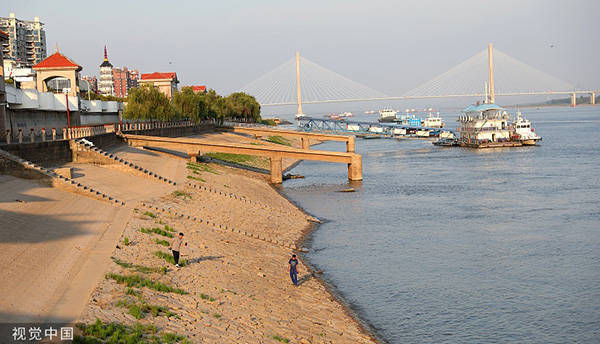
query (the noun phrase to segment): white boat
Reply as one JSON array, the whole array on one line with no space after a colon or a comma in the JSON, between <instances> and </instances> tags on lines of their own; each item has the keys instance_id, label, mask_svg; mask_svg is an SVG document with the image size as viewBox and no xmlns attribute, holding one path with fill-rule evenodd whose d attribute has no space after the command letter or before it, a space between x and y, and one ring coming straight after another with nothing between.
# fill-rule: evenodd
<instances>
[{"instance_id":1,"label":"white boat","mask_svg":"<svg viewBox=\"0 0 600 344\"><path fill-rule=\"evenodd\" d=\"M422 120L422 125L423 127L436 128L442 128L446 125L445 124L443 120L439 115L439 111L436 115L433 115L430 111L428 115L428 116Z\"/></svg>"},{"instance_id":2,"label":"white boat","mask_svg":"<svg viewBox=\"0 0 600 344\"><path fill-rule=\"evenodd\" d=\"M344 117L345 118L349 117L353 117L353 114L350 112L346 112L339 114L340 117Z\"/></svg>"},{"instance_id":3,"label":"white boat","mask_svg":"<svg viewBox=\"0 0 600 344\"><path fill-rule=\"evenodd\" d=\"M364 112L366 114L374 114L377 112L373 110L369 110Z\"/></svg>"},{"instance_id":4,"label":"white boat","mask_svg":"<svg viewBox=\"0 0 600 344\"><path fill-rule=\"evenodd\" d=\"M383 133L384 129L382 127L378 127L374 126L368 129L369 132L374 133Z\"/></svg>"},{"instance_id":5,"label":"white boat","mask_svg":"<svg viewBox=\"0 0 600 344\"><path fill-rule=\"evenodd\" d=\"M304 114L296 114L295 117L297 120L301 119L303 118L307 116Z\"/></svg>"},{"instance_id":6,"label":"white boat","mask_svg":"<svg viewBox=\"0 0 600 344\"><path fill-rule=\"evenodd\" d=\"M406 135L406 129L404 128L393 128L392 130L392 134L395 135Z\"/></svg>"},{"instance_id":7,"label":"white boat","mask_svg":"<svg viewBox=\"0 0 600 344\"><path fill-rule=\"evenodd\" d=\"M355 124L347 124L346 126L346 130L351 131L360 131L360 129L359 125Z\"/></svg>"},{"instance_id":8,"label":"white boat","mask_svg":"<svg viewBox=\"0 0 600 344\"><path fill-rule=\"evenodd\" d=\"M420 129L416 131L416 136L419 137L429 137L430 135L430 134L429 130L422 130Z\"/></svg>"},{"instance_id":9,"label":"white boat","mask_svg":"<svg viewBox=\"0 0 600 344\"><path fill-rule=\"evenodd\" d=\"M521 111L517 111L517 117L515 122L511 126L514 132L514 139L520 140L523 145L536 145L536 143L542 139L539 135L537 135L531 125L530 121L522 117Z\"/></svg>"},{"instance_id":10,"label":"white boat","mask_svg":"<svg viewBox=\"0 0 600 344\"><path fill-rule=\"evenodd\" d=\"M392 109L384 109L379 111L379 116L380 114L378 121L381 122L393 122L397 119L396 118L397 111L396 111Z\"/></svg>"}]
</instances>

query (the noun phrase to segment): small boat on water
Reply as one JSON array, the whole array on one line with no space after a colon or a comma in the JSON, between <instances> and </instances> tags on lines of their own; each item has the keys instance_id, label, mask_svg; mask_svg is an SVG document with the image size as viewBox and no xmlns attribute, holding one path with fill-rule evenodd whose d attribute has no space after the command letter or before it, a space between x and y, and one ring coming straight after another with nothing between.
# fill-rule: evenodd
<instances>
[{"instance_id":1,"label":"small boat on water","mask_svg":"<svg viewBox=\"0 0 600 344\"><path fill-rule=\"evenodd\" d=\"M397 121L396 120L396 115L398 112L390 108L391 109L384 109L379 111L379 115L378 121L384 123L388 123Z\"/></svg>"},{"instance_id":2,"label":"small boat on water","mask_svg":"<svg viewBox=\"0 0 600 344\"><path fill-rule=\"evenodd\" d=\"M538 141L542 141L542 138L536 134L534 128L531 127L530 121L522 117L521 111L517 111L517 118L515 122L511 125L513 132L514 130L513 138L521 141L523 145L536 145Z\"/></svg>"},{"instance_id":3,"label":"small boat on water","mask_svg":"<svg viewBox=\"0 0 600 344\"><path fill-rule=\"evenodd\" d=\"M365 111L364 114L374 114L378 113L374 110L367 110L369 111Z\"/></svg>"},{"instance_id":4,"label":"small boat on water","mask_svg":"<svg viewBox=\"0 0 600 344\"><path fill-rule=\"evenodd\" d=\"M422 125L423 127L436 128L443 128L445 125L445 123L441 117L440 118L439 112L434 115L432 112L429 112L427 117L422 119Z\"/></svg>"},{"instance_id":5,"label":"small boat on water","mask_svg":"<svg viewBox=\"0 0 600 344\"><path fill-rule=\"evenodd\" d=\"M327 117L333 120L343 120L353 116L354 115L350 112L343 112L345 113L337 114L333 113L328 116Z\"/></svg>"}]
</instances>

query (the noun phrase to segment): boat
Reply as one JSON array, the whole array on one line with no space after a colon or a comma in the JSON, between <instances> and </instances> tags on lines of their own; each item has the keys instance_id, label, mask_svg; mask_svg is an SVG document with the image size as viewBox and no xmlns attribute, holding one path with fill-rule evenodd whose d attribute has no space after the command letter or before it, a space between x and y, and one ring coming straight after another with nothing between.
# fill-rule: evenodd
<instances>
[{"instance_id":1,"label":"boat","mask_svg":"<svg viewBox=\"0 0 600 344\"><path fill-rule=\"evenodd\" d=\"M369 110L364 112L366 114L373 114L377 113L377 112L373 110Z\"/></svg>"},{"instance_id":2,"label":"boat","mask_svg":"<svg viewBox=\"0 0 600 344\"><path fill-rule=\"evenodd\" d=\"M296 114L295 117L296 120L299 120L307 116L304 114Z\"/></svg>"},{"instance_id":3,"label":"boat","mask_svg":"<svg viewBox=\"0 0 600 344\"><path fill-rule=\"evenodd\" d=\"M445 122L443 120L439 115L439 112L434 115L432 112L429 112L427 117L423 119L422 120L422 125L423 127L434 128L442 128L445 126Z\"/></svg>"},{"instance_id":4,"label":"boat","mask_svg":"<svg viewBox=\"0 0 600 344\"><path fill-rule=\"evenodd\" d=\"M333 113L327 116L329 118L333 120L343 120L349 117L353 117L353 114L349 112L343 112L345 113L337 114Z\"/></svg>"},{"instance_id":5,"label":"boat","mask_svg":"<svg viewBox=\"0 0 600 344\"><path fill-rule=\"evenodd\" d=\"M514 133L513 135L513 139L520 140L523 145L536 145L538 141L543 139L535 133L535 129L531 127L530 121L522 117L521 111L517 111L517 117L515 121L511 126Z\"/></svg>"},{"instance_id":6,"label":"boat","mask_svg":"<svg viewBox=\"0 0 600 344\"><path fill-rule=\"evenodd\" d=\"M384 109L379 111L379 115L380 115L377 121L386 123L395 122L396 118L397 111L396 111L392 109Z\"/></svg>"},{"instance_id":7,"label":"boat","mask_svg":"<svg viewBox=\"0 0 600 344\"><path fill-rule=\"evenodd\" d=\"M460 115L457 120L460 123L458 144L463 147L480 148L507 147L511 147L527 145L534 145L542 139L532 130L530 122L522 117L519 111L515 123L510 123L510 117L505 109L496 104L485 102L481 104L470 105L462 111L464 115Z\"/></svg>"}]
</instances>

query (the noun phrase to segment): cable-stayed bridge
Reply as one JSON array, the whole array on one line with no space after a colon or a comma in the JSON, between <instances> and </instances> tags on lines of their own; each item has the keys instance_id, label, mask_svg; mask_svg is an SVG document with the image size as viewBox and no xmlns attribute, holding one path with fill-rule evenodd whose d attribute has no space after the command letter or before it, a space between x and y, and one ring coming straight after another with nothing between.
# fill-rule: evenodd
<instances>
[{"instance_id":1,"label":"cable-stayed bridge","mask_svg":"<svg viewBox=\"0 0 600 344\"><path fill-rule=\"evenodd\" d=\"M591 94L591 104L595 103L595 95L600 93L600 88L593 90L576 89L574 85L528 65L494 48L490 44L488 48L480 52L442 74L399 96L389 95L343 76L298 55L243 87L241 90L254 96L262 106L287 105L298 105L298 114L302 113L302 104L389 100L467 97L489 98L492 102L496 96L553 95L571 95L571 105L575 106L577 94Z\"/></svg>"}]
</instances>

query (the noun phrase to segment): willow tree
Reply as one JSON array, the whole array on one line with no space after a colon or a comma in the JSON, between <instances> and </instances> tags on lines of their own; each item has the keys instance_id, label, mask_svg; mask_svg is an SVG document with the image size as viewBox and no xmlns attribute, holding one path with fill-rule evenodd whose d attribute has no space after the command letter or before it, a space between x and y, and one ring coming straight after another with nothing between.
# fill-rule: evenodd
<instances>
[{"instance_id":1,"label":"willow tree","mask_svg":"<svg viewBox=\"0 0 600 344\"><path fill-rule=\"evenodd\" d=\"M176 113L174 110L168 97L157 89L148 85L144 85L140 87L130 89L127 98L127 103L122 116L127 119L145 120L154 119L156 120L167 121L176 119Z\"/></svg>"}]
</instances>

